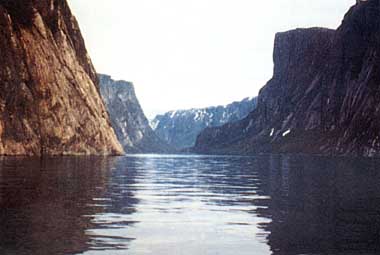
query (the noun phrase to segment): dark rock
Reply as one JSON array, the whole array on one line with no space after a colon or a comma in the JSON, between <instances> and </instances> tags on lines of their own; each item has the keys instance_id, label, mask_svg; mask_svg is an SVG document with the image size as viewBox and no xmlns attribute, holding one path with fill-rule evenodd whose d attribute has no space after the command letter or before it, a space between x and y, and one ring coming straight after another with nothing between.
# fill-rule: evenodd
<instances>
[{"instance_id":1,"label":"dark rock","mask_svg":"<svg viewBox=\"0 0 380 255\"><path fill-rule=\"evenodd\" d=\"M112 124L115 130L117 137L127 153L168 153L174 151L166 142L162 140L153 132L136 96L133 84L125 81L114 81L110 76L99 74L100 86L100 90L109 112Z\"/></svg>"},{"instance_id":2,"label":"dark rock","mask_svg":"<svg viewBox=\"0 0 380 255\"><path fill-rule=\"evenodd\" d=\"M54 155L68 154L72 155L83 154L121 154L123 150L117 139L109 121L109 117L99 93L98 82L95 71L88 55L77 23L70 10L66 1L40 0L29 1L15 0L0 0L0 147L0 155L39 155L43 154Z\"/></svg>"},{"instance_id":3,"label":"dark rock","mask_svg":"<svg viewBox=\"0 0 380 255\"><path fill-rule=\"evenodd\" d=\"M235 102L225 106L210 107L208 108L172 111L165 114L156 116L152 123L155 132L159 137L167 142L174 147L180 150L194 146L198 134L207 127L214 127L223 125L227 123L240 120L247 116L256 106L257 100L256 98L247 98L239 102Z\"/></svg>"},{"instance_id":4,"label":"dark rock","mask_svg":"<svg viewBox=\"0 0 380 255\"><path fill-rule=\"evenodd\" d=\"M274 50L274 61L275 65L273 77L259 93L258 106L245 120L218 128L206 129L198 138L194 150L203 153L248 153L267 152L312 153L330 155L380 156L380 16L380 4L378 0L360 1L348 11L340 27L336 30L318 28L294 30L276 35Z\"/></svg>"}]
</instances>

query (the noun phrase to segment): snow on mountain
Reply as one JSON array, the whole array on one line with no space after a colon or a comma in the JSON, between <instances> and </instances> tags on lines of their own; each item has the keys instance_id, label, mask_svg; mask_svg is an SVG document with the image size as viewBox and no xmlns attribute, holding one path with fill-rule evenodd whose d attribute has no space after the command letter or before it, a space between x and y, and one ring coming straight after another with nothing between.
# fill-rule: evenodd
<instances>
[{"instance_id":1,"label":"snow on mountain","mask_svg":"<svg viewBox=\"0 0 380 255\"><path fill-rule=\"evenodd\" d=\"M220 126L230 122L238 121L247 116L256 106L257 102L257 98L246 98L239 102L234 102L226 106L219 106L200 109L178 110L168 112L162 115L157 115L154 120L150 123L152 128L159 137L178 149L188 148L193 146L199 133L206 128Z\"/></svg>"}]
</instances>

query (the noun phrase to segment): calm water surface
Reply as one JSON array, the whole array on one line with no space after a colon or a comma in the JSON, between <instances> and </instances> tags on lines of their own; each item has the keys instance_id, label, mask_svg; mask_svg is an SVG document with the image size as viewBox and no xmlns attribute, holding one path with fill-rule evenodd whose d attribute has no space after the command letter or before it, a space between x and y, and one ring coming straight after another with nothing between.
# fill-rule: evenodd
<instances>
[{"instance_id":1,"label":"calm water surface","mask_svg":"<svg viewBox=\"0 0 380 255\"><path fill-rule=\"evenodd\" d=\"M239 157L155 156L150 155L113 158L61 158L40 160L7 158L0 160L0 254L136 254L176 255L221 254L225 255L266 254L288 255L295 254L380 254L380 161L367 159L327 158L296 156L275 156Z\"/></svg>"}]
</instances>

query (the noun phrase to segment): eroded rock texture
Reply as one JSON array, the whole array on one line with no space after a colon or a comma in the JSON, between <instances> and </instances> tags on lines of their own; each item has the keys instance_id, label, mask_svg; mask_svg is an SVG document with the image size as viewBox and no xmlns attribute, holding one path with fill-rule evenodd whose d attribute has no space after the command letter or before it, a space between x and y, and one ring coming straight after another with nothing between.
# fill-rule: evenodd
<instances>
[{"instance_id":1,"label":"eroded rock texture","mask_svg":"<svg viewBox=\"0 0 380 255\"><path fill-rule=\"evenodd\" d=\"M109 117L99 94L97 76L86 50L78 25L65 0L0 0L0 140L0 155L37 155L46 154L51 155L72 154L119 154L123 151L110 124Z\"/></svg>"},{"instance_id":2,"label":"eroded rock texture","mask_svg":"<svg viewBox=\"0 0 380 255\"><path fill-rule=\"evenodd\" d=\"M128 153L166 153L175 151L169 145L155 134L149 124L149 122L142 109L137 98L133 84L122 80L118 81L113 80L110 76L100 74L99 77L101 94L105 102L114 128L117 136L124 149Z\"/></svg>"},{"instance_id":3,"label":"eroded rock texture","mask_svg":"<svg viewBox=\"0 0 380 255\"><path fill-rule=\"evenodd\" d=\"M242 153L275 152L315 153L329 155L343 154L348 155L380 156L380 0L359 1L358 3L349 10L337 31L320 28L302 29L277 34L274 49L274 76L260 92L258 106L248 117L241 121L218 128L206 129L198 138L194 151L206 153Z\"/></svg>"}]
</instances>

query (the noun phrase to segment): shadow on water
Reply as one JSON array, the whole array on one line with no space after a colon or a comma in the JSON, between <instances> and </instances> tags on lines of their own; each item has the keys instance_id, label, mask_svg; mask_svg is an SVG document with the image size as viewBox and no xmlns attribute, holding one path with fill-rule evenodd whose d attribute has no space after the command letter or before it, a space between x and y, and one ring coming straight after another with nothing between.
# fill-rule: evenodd
<instances>
[{"instance_id":1,"label":"shadow on water","mask_svg":"<svg viewBox=\"0 0 380 255\"><path fill-rule=\"evenodd\" d=\"M0 254L124 254L127 248L129 254L261 254L287 255L304 254L378 254L380 250L380 161L368 159L325 158L298 156L265 155L254 157L225 157L147 156L108 158L57 158L41 160L4 158L0 162Z\"/></svg>"},{"instance_id":2,"label":"shadow on water","mask_svg":"<svg viewBox=\"0 0 380 255\"><path fill-rule=\"evenodd\" d=\"M46 159L42 161L38 159L5 158L0 163L0 254L69 254L81 252L93 249L112 249L118 246L118 242L103 242L101 237L91 234L89 229L102 227L102 223L94 221L95 216L108 210L107 200L102 199L108 191L118 193L117 189L108 186L108 179L113 175L112 171L117 163L115 158L62 158ZM112 210L120 207L119 203L128 204L115 199L115 203L111 205ZM124 238L115 237L110 239L120 240ZM130 207L136 202L132 199Z\"/></svg>"},{"instance_id":3,"label":"shadow on water","mask_svg":"<svg viewBox=\"0 0 380 255\"><path fill-rule=\"evenodd\" d=\"M380 248L380 161L375 159L326 158L298 156L268 156L257 159L258 170L262 184L259 189L271 198L255 204L265 206L258 209L256 213L261 216L272 219L270 223L261 224L261 228L268 232L267 240L274 254L379 254Z\"/></svg>"}]
</instances>

